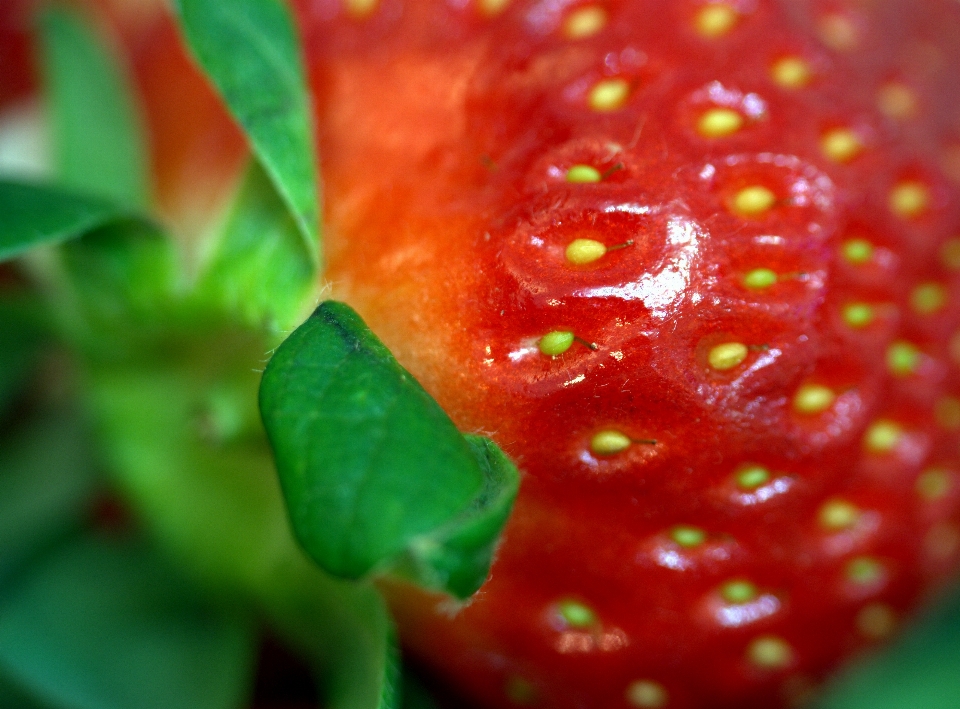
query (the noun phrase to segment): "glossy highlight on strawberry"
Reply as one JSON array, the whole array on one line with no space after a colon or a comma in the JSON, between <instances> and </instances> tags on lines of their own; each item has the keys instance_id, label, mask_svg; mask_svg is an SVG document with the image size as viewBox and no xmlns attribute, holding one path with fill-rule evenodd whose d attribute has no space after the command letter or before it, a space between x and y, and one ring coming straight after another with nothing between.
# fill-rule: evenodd
<instances>
[{"instance_id":1,"label":"glossy highlight on strawberry","mask_svg":"<svg viewBox=\"0 0 960 709\"><path fill-rule=\"evenodd\" d=\"M396 584L390 592L407 648L466 695L490 707L776 707L800 701L844 657L889 635L921 597L955 570L960 552L960 380L957 367L960 95L955 88L960 8L949 2L793 3L784 1L486 2L297 0L312 81L326 190L328 279L335 297L350 302L463 429L492 436L526 474L490 579L472 602L452 613L445 600Z\"/></svg>"}]
</instances>

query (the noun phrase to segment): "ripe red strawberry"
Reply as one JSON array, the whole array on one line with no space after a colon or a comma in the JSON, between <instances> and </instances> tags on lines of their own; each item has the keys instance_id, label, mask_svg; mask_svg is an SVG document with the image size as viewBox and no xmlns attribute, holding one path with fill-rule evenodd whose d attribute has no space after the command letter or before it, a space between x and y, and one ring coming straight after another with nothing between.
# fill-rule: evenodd
<instances>
[{"instance_id":1,"label":"ripe red strawberry","mask_svg":"<svg viewBox=\"0 0 960 709\"><path fill-rule=\"evenodd\" d=\"M326 248L333 295L351 303L464 430L490 434L526 472L521 494L489 582L464 609L405 587L392 590L405 641L412 652L486 706L599 707L776 707L801 698L838 660L888 634L919 598L955 567L960 549L960 339L959 142L960 7L946 0L855 3L757 0L505 1L297 0L317 105L327 204Z\"/></svg>"}]
</instances>

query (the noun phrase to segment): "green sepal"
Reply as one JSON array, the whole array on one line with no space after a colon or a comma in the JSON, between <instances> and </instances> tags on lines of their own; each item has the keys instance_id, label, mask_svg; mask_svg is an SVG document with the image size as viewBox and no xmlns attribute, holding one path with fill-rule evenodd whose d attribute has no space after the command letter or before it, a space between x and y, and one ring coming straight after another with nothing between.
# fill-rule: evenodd
<instances>
[{"instance_id":1,"label":"green sepal","mask_svg":"<svg viewBox=\"0 0 960 709\"><path fill-rule=\"evenodd\" d=\"M93 537L70 543L31 568L10 591L0 606L0 670L49 704L77 709L168 709L175 706L196 709L231 709L238 706L247 692L255 645L253 625L245 615L200 601L195 591L182 581L157 554L139 542Z\"/></svg>"},{"instance_id":2,"label":"green sepal","mask_svg":"<svg viewBox=\"0 0 960 709\"><path fill-rule=\"evenodd\" d=\"M390 353L349 306L332 301L323 304L279 348L266 369L260 389L260 410L274 453L293 528L304 549L325 570L338 577L356 579L394 567L429 587L446 590L461 598L471 595L483 582L496 540L518 490L519 474L493 443L464 438L443 410Z\"/></svg>"},{"instance_id":3,"label":"green sepal","mask_svg":"<svg viewBox=\"0 0 960 709\"><path fill-rule=\"evenodd\" d=\"M275 332L292 328L302 317L304 304L312 293L317 282L314 265L304 251L300 233L288 209L279 196L273 183L258 163L252 162L217 241L198 288L199 297L248 325Z\"/></svg>"},{"instance_id":4,"label":"green sepal","mask_svg":"<svg viewBox=\"0 0 960 709\"><path fill-rule=\"evenodd\" d=\"M198 62L218 89L230 111L247 134L254 152L273 182L300 229L306 254L316 267L319 263L319 214L312 126L305 75L293 19L287 6L277 0L231 0L227 2L210 2L206 0L174 0L183 33Z\"/></svg>"},{"instance_id":5,"label":"green sepal","mask_svg":"<svg viewBox=\"0 0 960 709\"><path fill-rule=\"evenodd\" d=\"M108 48L96 31L74 12L63 9L53 9L42 13L39 35L47 101L52 125L58 180L64 186L113 200L120 204L142 207L148 203L149 187L146 144L133 91L118 58Z\"/></svg>"}]
</instances>

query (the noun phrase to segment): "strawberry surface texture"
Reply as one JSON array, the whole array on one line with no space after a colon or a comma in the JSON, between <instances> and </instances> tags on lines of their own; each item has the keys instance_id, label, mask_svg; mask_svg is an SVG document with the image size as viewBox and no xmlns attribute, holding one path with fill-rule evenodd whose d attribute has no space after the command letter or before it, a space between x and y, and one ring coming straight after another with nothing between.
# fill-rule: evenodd
<instances>
[{"instance_id":1,"label":"strawberry surface texture","mask_svg":"<svg viewBox=\"0 0 960 709\"><path fill-rule=\"evenodd\" d=\"M333 297L349 301L463 429L492 436L524 471L521 493L487 584L464 607L397 583L388 587L407 649L433 671L483 706L686 708L790 706L802 701L839 660L888 636L922 597L952 574L960 551L960 278L960 91L960 6L946 0L846 2L646 0L600 2L468 0L296 0L314 96L325 187L327 277Z\"/></svg>"}]
</instances>

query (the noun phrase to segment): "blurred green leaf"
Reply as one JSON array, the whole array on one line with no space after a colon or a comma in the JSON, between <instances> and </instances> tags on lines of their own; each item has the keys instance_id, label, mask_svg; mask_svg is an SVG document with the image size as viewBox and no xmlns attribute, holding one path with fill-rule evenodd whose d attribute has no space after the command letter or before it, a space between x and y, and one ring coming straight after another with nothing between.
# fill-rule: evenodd
<instances>
[{"instance_id":1,"label":"blurred green leaf","mask_svg":"<svg viewBox=\"0 0 960 709\"><path fill-rule=\"evenodd\" d=\"M75 417L65 414L54 414L40 419L35 423L18 426L7 432L0 444L0 589L8 583L12 574L33 554L70 528L76 528L86 515L97 484L96 474L85 432Z\"/></svg>"},{"instance_id":2,"label":"blurred green leaf","mask_svg":"<svg viewBox=\"0 0 960 709\"><path fill-rule=\"evenodd\" d=\"M4 677L0 672L0 706L4 709L53 709L48 705L42 704L35 698L26 693L24 689L8 678Z\"/></svg>"},{"instance_id":3,"label":"blurred green leaf","mask_svg":"<svg viewBox=\"0 0 960 709\"><path fill-rule=\"evenodd\" d=\"M0 223L0 261L12 259L37 246L60 243L129 216L126 210L99 198L86 196L53 186L36 185L0 180L0 214L4 215Z\"/></svg>"},{"instance_id":4,"label":"blurred green leaf","mask_svg":"<svg viewBox=\"0 0 960 709\"><path fill-rule=\"evenodd\" d=\"M247 324L261 326L265 324L273 331L290 328L299 320L305 299L312 291L317 280L314 273L314 266L305 253L298 228L285 204L281 200L274 185L258 163L252 163L237 197L200 286L201 296L213 299L229 312L238 315Z\"/></svg>"},{"instance_id":5,"label":"blurred green leaf","mask_svg":"<svg viewBox=\"0 0 960 709\"><path fill-rule=\"evenodd\" d=\"M415 675L408 671L404 671L402 679L402 709L439 709L439 706L434 698Z\"/></svg>"},{"instance_id":6,"label":"blurred green leaf","mask_svg":"<svg viewBox=\"0 0 960 709\"><path fill-rule=\"evenodd\" d=\"M828 684L825 694L813 704L816 709L957 709L960 705L960 588L954 588L953 593L946 596L935 606L927 611L892 645L875 654L866 656L843 671Z\"/></svg>"},{"instance_id":7,"label":"blurred green leaf","mask_svg":"<svg viewBox=\"0 0 960 709\"><path fill-rule=\"evenodd\" d=\"M38 566L12 590L0 607L0 668L42 699L73 709L169 709L176 706L197 709L227 709L239 707L247 691L254 650L252 624L229 613L200 603L158 557L140 544L92 538L70 544Z\"/></svg>"},{"instance_id":8,"label":"blurred green leaf","mask_svg":"<svg viewBox=\"0 0 960 709\"><path fill-rule=\"evenodd\" d=\"M308 560L292 538L278 483L255 405L259 374L253 371L266 347L246 334L219 334L194 353L185 347L153 366L106 366L93 372L92 407L99 425L111 471L154 536L206 583L244 592L280 633L314 668L329 709L394 709L388 701L395 671L392 624L384 604L374 587L331 579Z\"/></svg>"},{"instance_id":9,"label":"blurred green leaf","mask_svg":"<svg viewBox=\"0 0 960 709\"><path fill-rule=\"evenodd\" d=\"M118 61L95 31L80 17L71 11L57 9L43 13L40 24L40 42L46 86L46 96L50 109L60 181L66 186L115 200L120 204L142 206L148 203L148 177L145 141L131 89Z\"/></svg>"},{"instance_id":10,"label":"blurred green leaf","mask_svg":"<svg viewBox=\"0 0 960 709\"><path fill-rule=\"evenodd\" d=\"M203 68L218 88L230 110L248 135L254 152L290 210L301 232L306 253L312 264L318 264L319 218L315 156L306 81L293 20L287 5L276 0L232 0L228 2L210 2L206 0L175 0L186 40Z\"/></svg>"},{"instance_id":11,"label":"blurred green leaf","mask_svg":"<svg viewBox=\"0 0 960 709\"><path fill-rule=\"evenodd\" d=\"M35 299L22 294L11 294L4 296L0 295L0 415L4 414L12 399L17 395L36 363L37 357L42 346L49 337L47 318L41 306Z\"/></svg>"},{"instance_id":12,"label":"blurred green leaf","mask_svg":"<svg viewBox=\"0 0 960 709\"><path fill-rule=\"evenodd\" d=\"M303 565L301 583L282 589L276 586L267 594L269 615L275 624L313 666L319 679L325 706L331 709L398 709L399 658L392 622L382 599L372 586L332 580L316 569ZM297 580L288 576L287 582Z\"/></svg>"},{"instance_id":13,"label":"blurred green leaf","mask_svg":"<svg viewBox=\"0 0 960 709\"><path fill-rule=\"evenodd\" d=\"M260 389L261 412L274 452L294 531L304 548L320 566L337 577L354 579L399 565L401 572L430 587L445 589L462 598L471 595L485 580L499 533L509 513L520 481L517 471L491 441L461 435L441 408L398 362L348 305L327 301L281 345L267 367Z\"/></svg>"},{"instance_id":14,"label":"blurred green leaf","mask_svg":"<svg viewBox=\"0 0 960 709\"><path fill-rule=\"evenodd\" d=\"M78 310L94 337L109 342L115 340L132 341L139 332L158 327L158 312L173 309L177 295L179 265L172 241L150 223L140 220L130 219L108 223L63 246L63 260Z\"/></svg>"}]
</instances>

